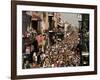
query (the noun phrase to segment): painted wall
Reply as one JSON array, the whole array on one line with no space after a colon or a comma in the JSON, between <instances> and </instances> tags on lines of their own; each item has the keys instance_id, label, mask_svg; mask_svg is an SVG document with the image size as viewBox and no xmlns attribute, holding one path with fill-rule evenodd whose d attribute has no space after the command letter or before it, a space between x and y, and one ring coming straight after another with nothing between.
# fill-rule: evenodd
<instances>
[{"instance_id":1,"label":"painted wall","mask_svg":"<svg viewBox=\"0 0 100 80\"><path fill-rule=\"evenodd\" d=\"M10 49L11 45L11 17L10 0L0 0L0 80L10 80L11 66L11 47ZM99 63L100 59L100 54L98 54L98 75L92 75L76 76L66 77L50 78L34 79L29 79L32 80L100 80L100 61ZM35 1L40 1L51 2L62 3L66 3L81 4L85 4L98 5L98 34L100 34L100 29L99 25L100 27L99 21L100 23L100 17L99 19L100 13L100 0L32 0ZM98 49L100 46L100 36L98 36ZM98 50L98 53L100 53L100 50ZM27 80L29 80L28 78Z\"/></svg>"}]
</instances>

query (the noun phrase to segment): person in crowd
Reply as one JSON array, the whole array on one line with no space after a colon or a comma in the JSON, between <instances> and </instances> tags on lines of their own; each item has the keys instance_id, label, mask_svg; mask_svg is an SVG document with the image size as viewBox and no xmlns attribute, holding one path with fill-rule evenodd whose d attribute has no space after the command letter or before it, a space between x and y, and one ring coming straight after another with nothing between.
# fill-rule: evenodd
<instances>
[{"instance_id":1,"label":"person in crowd","mask_svg":"<svg viewBox=\"0 0 100 80\"><path fill-rule=\"evenodd\" d=\"M43 52L42 53L42 48L40 48L38 53L37 56L37 64L41 64L42 63L41 60L41 55Z\"/></svg>"},{"instance_id":2,"label":"person in crowd","mask_svg":"<svg viewBox=\"0 0 100 80\"><path fill-rule=\"evenodd\" d=\"M47 67L51 67L50 60L48 57L46 57L43 63L43 67L46 68Z\"/></svg>"},{"instance_id":3,"label":"person in crowd","mask_svg":"<svg viewBox=\"0 0 100 80\"><path fill-rule=\"evenodd\" d=\"M32 68L38 68L39 67L34 61L32 64Z\"/></svg>"},{"instance_id":4,"label":"person in crowd","mask_svg":"<svg viewBox=\"0 0 100 80\"><path fill-rule=\"evenodd\" d=\"M37 63L37 57L36 52L34 52L32 58L34 63Z\"/></svg>"},{"instance_id":5,"label":"person in crowd","mask_svg":"<svg viewBox=\"0 0 100 80\"><path fill-rule=\"evenodd\" d=\"M24 69L28 69L31 68L31 65L28 60L26 60L24 65Z\"/></svg>"},{"instance_id":6,"label":"person in crowd","mask_svg":"<svg viewBox=\"0 0 100 80\"><path fill-rule=\"evenodd\" d=\"M33 37L33 42L30 44L32 44L34 48L33 52L38 52L39 50L38 42L36 38Z\"/></svg>"}]
</instances>

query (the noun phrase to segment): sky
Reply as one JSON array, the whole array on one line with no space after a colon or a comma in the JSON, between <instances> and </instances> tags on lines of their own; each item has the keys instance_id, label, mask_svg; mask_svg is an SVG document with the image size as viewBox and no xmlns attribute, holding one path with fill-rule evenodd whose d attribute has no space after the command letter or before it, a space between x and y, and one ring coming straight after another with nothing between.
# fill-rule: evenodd
<instances>
[{"instance_id":1,"label":"sky","mask_svg":"<svg viewBox=\"0 0 100 80\"><path fill-rule=\"evenodd\" d=\"M78 14L76 13L61 13L61 19L64 21L66 21L73 26L74 26L78 27L78 23L79 25L78 20Z\"/></svg>"}]
</instances>

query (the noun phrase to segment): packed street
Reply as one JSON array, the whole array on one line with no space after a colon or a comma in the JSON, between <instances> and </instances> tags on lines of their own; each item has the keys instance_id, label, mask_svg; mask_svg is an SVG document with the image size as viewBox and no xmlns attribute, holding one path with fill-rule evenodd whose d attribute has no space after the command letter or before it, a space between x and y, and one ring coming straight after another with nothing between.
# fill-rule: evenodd
<instances>
[{"instance_id":1,"label":"packed street","mask_svg":"<svg viewBox=\"0 0 100 80\"><path fill-rule=\"evenodd\" d=\"M29 22L28 20L26 25L26 22L23 22L23 26L22 41L22 60L23 62L22 67L23 69L36 68L47 68L62 67L77 66L81 66L82 61L81 48L81 34L79 28L76 27L66 21L62 21L63 17L61 19L61 14L59 13L50 13L44 12L46 13L39 12L41 13L32 12L31 18L29 14L30 13L24 12L24 14L23 14L25 18L29 18ZM86 57L86 61L84 57L85 62L84 60L83 63L87 65L87 59ZM28 25L28 27L24 27L27 25ZM64 14L62 13L62 15L66 15ZM26 19L22 20L25 21ZM49 28L48 26L49 24Z\"/></svg>"}]
</instances>

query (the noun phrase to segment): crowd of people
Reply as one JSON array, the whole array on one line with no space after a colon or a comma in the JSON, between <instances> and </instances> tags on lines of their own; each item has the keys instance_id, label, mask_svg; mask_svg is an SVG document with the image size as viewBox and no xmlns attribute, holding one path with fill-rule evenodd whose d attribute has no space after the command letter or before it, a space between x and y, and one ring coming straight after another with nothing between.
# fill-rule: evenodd
<instances>
[{"instance_id":1,"label":"crowd of people","mask_svg":"<svg viewBox=\"0 0 100 80\"><path fill-rule=\"evenodd\" d=\"M23 42L22 40L23 44L23 69L34 68L40 68L44 67L42 68L55 67L62 67L75 66L79 66L80 64L80 49L79 45L80 39L78 31L73 30L65 34L68 36L64 37L64 34L63 29L59 28L59 30L57 30L54 35L50 37L51 32L47 31L43 33L39 33L34 29L33 28L28 31L24 32L23 37ZM62 34L59 35L58 32ZM56 30L55 28L54 30Z\"/></svg>"}]
</instances>

